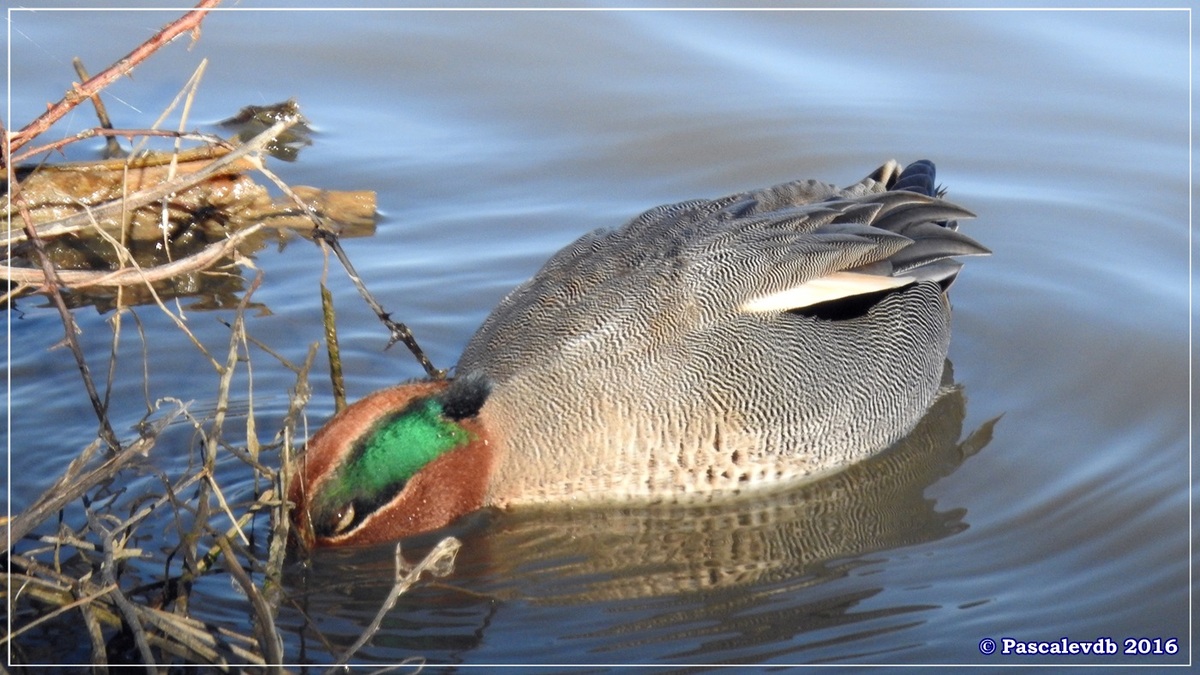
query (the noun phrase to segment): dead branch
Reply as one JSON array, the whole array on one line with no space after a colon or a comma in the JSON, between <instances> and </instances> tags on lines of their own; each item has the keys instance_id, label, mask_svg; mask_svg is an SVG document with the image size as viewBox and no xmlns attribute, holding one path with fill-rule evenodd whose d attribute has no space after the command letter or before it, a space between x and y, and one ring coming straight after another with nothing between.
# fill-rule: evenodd
<instances>
[{"instance_id":1,"label":"dead branch","mask_svg":"<svg viewBox=\"0 0 1200 675\"><path fill-rule=\"evenodd\" d=\"M453 569L455 556L461 547L461 541L454 537L445 537L418 563L412 566L402 556L400 543L395 546L395 577L393 585L371 624L366 628L352 646L345 651L335 662L335 666L344 666L354 654L372 638L379 629L383 619L394 606L400 596L415 584L423 573L427 572L438 577L447 576Z\"/></svg>"},{"instance_id":2,"label":"dead branch","mask_svg":"<svg viewBox=\"0 0 1200 675\"><path fill-rule=\"evenodd\" d=\"M138 65L156 51L183 33L197 30L210 9L219 4L221 0L202 0L195 9L168 25L124 57L105 70L83 83L76 85L44 113L11 137L6 155L18 150L31 140L45 131L81 102L87 100L121 77L128 74Z\"/></svg>"},{"instance_id":3,"label":"dead branch","mask_svg":"<svg viewBox=\"0 0 1200 675\"><path fill-rule=\"evenodd\" d=\"M224 139L215 135L192 131L187 132L153 129L111 129L100 127L82 130L74 135L46 144L29 149L13 158L14 166L36 155L58 150L72 143L97 137L163 137L167 138L198 141L207 144L179 154L181 162L187 159L209 159L225 154L232 145ZM81 170L89 170L98 166L119 169L127 165L133 167L143 166L141 158L136 157L127 159L110 159L100 162L63 163L51 165L55 171L70 170L74 165ZM199 153L207 153L207 157L199 156ZM187 156L195 152L197 156Z\"/></svg>"},{"instance_id":4,"label":"dead branch","mask_svg":"<svg viewBox=\"0 0 1200 675\"><path fill-rule=\"evenodd\" d=\"M259 232L262 228L261 223L235 233L227 239L210 245L196 253L166 264L144 269L139 266L128 267L111 271L57 270L58 279L68 288L81 289L93 286L112 287L157 282L190 272L206 269L229 255L244 240ZM28 286L38 286L38 290L44 290L46 282L45 271L35 269L0 265L0 273L7 281Z\"/></svg>"},{"instance_id":5,"label":"dead branch","mask_svg":"<svg viewBox=\"0 0 1200 675\"><path fill-rule=\"evenodd\" d=\"M405 324L395 321L368 290L341 246L339 236L312 207L294 193L292 189L265 167L260 167L259 171L281 189L302 211L313 223L312 238L320 244L327 245L332 249L361 296L383 324L388 328L390 335L389 343L385 349L389 347L402 340L430 377L436 379L445 379L447 371L436 368L420 346L411 331Z\"/></svg>"},{"instance_id":6,"label":"dead branch","mask_svg":"<svg viewBox=\"0 0 1200 675\"><path fill-rule=\"evenodd\" d=\"M252 155L259 152L281 133L297 123L300 118L280 120L246 143L197 171L138 192L124 199L120 199L95 207L89 211L37 226L36 235L45 238L77 231L90 226L92 222L117 217L124 213L155 202L174 193L182 191L213 176L229 170L237 162L245 158L254 163ZM31 237L31 232L9 231L0 238L0 246L17 243ZM261 162L256 162L256 168L261 168Z\"/></svg>"},{"instance_id":7,"label":"dead branch","mask_svg":"<svg viewBox=\"0 0 1200 675\"><path fill-rule=\"evenodd\" d=\"M102 129L110 130L114 128L104 103L97 92L90 97ZM106 138L105 157L116 157L121 156L123 150L117 142L115 137L110 135ZM72 60L73 67L83 82L91 79L81 59L75 56Z\"/></svg>"},{"instance_id":8,"label":"dead branch","mask_svg":"<svg viewBox=\"0 0 1200 675\"><path fill-rule=\"evenodd\" d=\"M342 248L337 234L323 227L316 227L313 232L314 239L332 248L349 277L361 295L380 321L389 329L390 337L387 349L401 340L422 366L431 379L445 379L447 371L435 367L419 345L410 329L403 323L393 320L390 313L385 310L369 291Z\"/></svg>"},{"instance_id":9,"label":"dead branch","mask_svg":"<svg viewBox=\"0 0 1200 675\"><path fill-rule=\"evenodd\" d=\"M117 536L124 528L105 528L100 519L90 509L85 511L91 528L103 536L104 543L103 548L104 554L101 566L101 578L106 587L113 588L109 595L124 619L124 625L132 634L142 659L143 666L150 672L155 672L156 661L150 647L146 632L137 610L137 606L124 594L116 580L116 549L121 548L122 544L118 543Z\"/></svg>"},{"instance_id":10,"label":"dead branch","mask_svg":"<svg viewBox=\"0 0 1200 675\"><path fill-rule=\"evenodd\" d=\"M254 639L225 628L208 625L201 621L159 609L135 604L133 609L143 626L152 626L155 630L146 634L147 642L152 646L170 655L196 663L203 663L218 667L228 662L226 653L231 654L242 663L263 665L262 656L252 650ZM73 603L80 597L96 597L94 601L78 607L96 623L117 628L122 627L122 619L110 602L111 589L87 580L76 580L61 574L24 555L11 556L14 588L23 585L26 594L38 602L57 607ZM24 631L15 631L8 638L14 637ZM103 654L104 646L101 640L99 651Z\"/></svg>"}]
</instances>

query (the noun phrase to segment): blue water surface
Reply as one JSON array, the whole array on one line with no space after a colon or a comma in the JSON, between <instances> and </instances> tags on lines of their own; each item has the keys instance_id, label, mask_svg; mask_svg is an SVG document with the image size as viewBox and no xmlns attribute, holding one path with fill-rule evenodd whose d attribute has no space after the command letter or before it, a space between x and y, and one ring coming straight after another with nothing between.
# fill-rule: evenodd
<instances>
[{"instance_id":1,"label":"blue water surface","mask_svg":"<svg viewBox=\"0 0 1200 675\"><path fill-rule=\"evenodd\" d=\"M104 94L117 126L147 127L207 59L187 126L208 129L243 106L296 98L317 131L297 162L271 165L290 184L377 192L380 215L373 237L346 239L345 248L372 292L417 335L435 363L447 368L491 307L557 249L596 227L614 226L654 205L811 177L848 185L887 160L934 159L951 198L979 215L961 227L995 253L969 262L952 292L955 315L950 359L958 390L929 422L928 434L837 483L721 508L535 511L483 514L454 530L465 540L454 575L406 594L354 662L385 664L419 656L434 664L822 664L1137 665L1189 663L1190 326L1189 15L1186 11L261 11L244 1L209 15L197 40L179 39ZM15 512L34 500L96 434L94 417L55 314L42 299L26 298L10 313L10 505ZM76 54L95 71L119 57L179 12L11 11L11 129L19 128L63 94ZM325 553L290 563L278 621L287 663L330 663L368 626L391 584L392 550ZM134 310L146 334L147 383L131 315L124 313L110 415L123 436L165 396L193 403L200 416L215 405L216 372L161 310L144 305ZM254 255L264 275L251 333L287 359L299 361L322 335L318 289L325 260L315 245L298 237ZM351 399L423 372L400 346L384 351L388 337L334 262L327 279L338 306L342 351ZM1026 641L1177 638L1178 654L1054 655L981 654L981 639ZM252 399L258 428L272 434L286 410L295 374L256 351L252 385L239 374L237 400ZM177 424L127 489L162 489L154 470L175 475L195 461L191 428ZM247 601L225 580L194 588L193 612L246 628ZM84 307L73 310L94 372L106 374L115 312ZM224 360L233 309L199 309L184 297L177 302L198 340ZM334 410L322 351L311 376L310 431ZM256 490L239 460L218 466L235 499L252 499ZM64 136L94 125L91 111L80 106L51 133ZM97 156L98 142L69 149L72 160ZM47 647L32 657L56 663L63 655Z\"/></svg>"}]
</instances>

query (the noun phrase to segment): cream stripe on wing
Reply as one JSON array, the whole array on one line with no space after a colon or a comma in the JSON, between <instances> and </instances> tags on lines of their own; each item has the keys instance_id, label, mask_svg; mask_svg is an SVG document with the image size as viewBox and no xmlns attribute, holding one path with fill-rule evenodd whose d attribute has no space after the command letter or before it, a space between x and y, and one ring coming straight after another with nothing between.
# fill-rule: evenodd
<instances>
[{"instance_id":1,"label":"cream stripe on wing","mask_svg":"<svg viewBox=\"0 0 1200 675\"><path fill-rule=\"evenodd\" d=\"M915 277L905 276L894 277L841 271L808 281L798 286L748 300L740 304L739 311L752 313L786 311L800 309L826 302L899 287L915 282Z\"/></svg>"}]
</instances>

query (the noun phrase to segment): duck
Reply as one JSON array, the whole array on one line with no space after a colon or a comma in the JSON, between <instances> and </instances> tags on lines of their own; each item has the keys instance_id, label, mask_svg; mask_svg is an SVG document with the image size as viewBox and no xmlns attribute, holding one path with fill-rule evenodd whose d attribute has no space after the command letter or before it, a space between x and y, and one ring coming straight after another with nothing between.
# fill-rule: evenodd
<instances>
[{"instance_id":1,"label":"duck","mask_svg":"<svg viewBox=\"0 0 1200 675\"><path fill-rule=\"evenodd\" d=\"M652 208L618 228L591 231L552 256L538 272L503 298L468 342L450 378L410 381L372 393L335 414L309 440L293 468L288 494L297 539L306 547L370 545L437 531L482 508L512 509L523 505L701 501L829 475L883 451L913 428L936 396L950 343L951 311L948 292L963 264L958 257L990 254L990 250L958 231L957 222L975 214L946 200L929 159L902 166L893 159L843 189L818 180L800 180L712 199L696 199Z\"/></svg>"}]
</instances>

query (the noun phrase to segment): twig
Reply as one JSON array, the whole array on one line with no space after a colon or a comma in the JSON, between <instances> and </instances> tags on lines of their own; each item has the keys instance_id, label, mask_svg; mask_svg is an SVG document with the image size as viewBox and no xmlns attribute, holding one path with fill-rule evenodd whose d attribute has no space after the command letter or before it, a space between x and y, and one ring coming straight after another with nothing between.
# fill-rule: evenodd
<instances>
[{"instance_id":1,"label":"twig","mask_svg":"<svg viewBox=\"0 0 1200 675\"><path fill-rule=\"evenodd\" d=\"M401 547L398 543L395 548L395 581L388 595L371 623L353 644L338 659L328 673L336 672L336 666L342 666L377 633L385 616L395 605L399 597L418 581L421 574L427 571L437 577L447 576L453 569L454 558L462 544L456 537L445 537L421 561L414 566L408 564L402 556Z\"/></svg>"},{"instance_id":2,"label":"twig","mask_svg":"<svg viewBox=\"0 0 1200 675\"><path fill-rule=\"evenodd\" d=\"M188 328L183 320L170 311L163 302L147 276L142 275L140 280L144 282L147 289L157 305L193 343L201 353L211 362L215 369L220 370L220 366ZM93 226L100 237L110 242L123 262L128 262L134 272L141 274L141 268L126 248L100 227L98 223L93 222ZM216 249L215 245L200 251L197 255L210 253L209 248ZM235 235L221 243L226 243L239 237ZM236 234L243 234L257 226L253 226ZM169 267L173 263L159 267Z\"/></svg>"},{"instance_id":3,"label":"twig","mask_svg":"<svg viewBox=\"0 0 1200 675\"><path fill-rule=\"evenodd\" d=\"M117 547L116 534L119 530L105 528L99 519L89 508L84 511L92 529L104 537L104 557L101 566L101 575L104 585L113 587L109 594L124 620L125 628L131 632L146 670L150 673L155 673L156 661L148 643L146 632L138 615L137 606L129 600L121 590L116 580L116 565L114 553Z\"/></svg>"},{"instance_id":4,"label":"twig","mask_svg":"<svg viewBox=\"0 0 1200 675\"><path fill-rule=\"evenodd\" d=\"M90 603L80 604L80 610L92 647L91 661L96 673L104 675L108 672L107 667L107 653L102 629L94 611L93 611Z\"/></svg>"},{"instance_id":5,"label":"twig","mask_svg":"<svg viewBox=\"0 0 1200 675\"><path fill-rule=\"evenodd\" d=\"M18 164L36 155L60 149L72 143L96 137L121 137L132 138L146 136L198 141L207 145L191 149L191 153L201 151L208 147L218 147L222 149L232 147L228 141L216 135L193 131L186 132L152 129L118 129L90 128L73 135L44 145L34 147L14 157L12 161ZM87 167L106 166L103 162L86 162ZM58 170L69 168L71 163L53 165ZM132 166L137 166L138 158L127 160ZM219 156L213 153L209 158Z\"/></svg>"},{"instance_id":6,"label":"twig","mask_svg":"<svg viewBox=\"0 0 1200 675\"><path fill-rule=\"evenodd\" d=\"M136 310L129 308L129 312L137 329L141 351L142 387L143 400L146 407L145 417L148 417L156 409L151 400L150 387L150 368L149 343L145 329Z\"/></svg>"},{"instance_id":7,"label":"twig","mask_svg":"<svg viewBox=\"0 0 1200 675\"><path fill-rule=\"evenodd\" d=\"M147 641L155 647L169 654L198 663L217 665L223 663L223 655L217 648L224 647L240 661L255 664L262 664L262 656L241 645L250 646L255 644L254 639L219 626L211 626L192 618L175 615L159 609L135 605L134 609L141 621L161 632L147 634ZM69 579L23 555L13 555L11 559L13 569L22 569L31 576L22 578L32 590L28 594L43 603L58 606L74 601L78 594L95 595L101 587L86 580ZM123 620L110 606L105 596L91 604L80 608L92 614L98 623L119 628ZM105 649L101 640L100 652Z\"/></svg>"},{"instance_id":8,"label":"twig","mask_svg":"<svg viewBox=\"0 0 1200 675\"><path fill-rule=\"evenodd\" d=\"M250 299L262 282L263 275L261 270L254 278L238 304L235 314L234 323L225 365L218 369L220 377L217 394L217 407L212 426L212 430L207 439L206 448L207 452L206 463L215 462L217 448L228 409L229 394L231 382L238 361L239 351L238 335L244 331L244 314Z\"/></svg>"},{"instance_id":9,"label":"twig","mask_svg":"<svg viewBox=\"0 0 1200 675\"><path fill-rule=\"evenodd\" d=\"M316 241L332 248L352 282L368 305L389 331L390 339L386 349L402 340L430 377L436 379L445 379L447 371L436 368L417 342L410 329L404 324L391 319L390 313L385 311L368 290L340 245L340 240L336 233L326 226L322 218L288 186L274 174L264 167L259 167L258 171L270 180L298 205L314 224L311 236Z\"/></svg>"},{"instance_id":10,"label":"twig","mask_svg":"<svg viewBox=\"0 0 1200 675\"><path fill-rule=\"evenodd\" d=\"M307 378L317 352L317 343L312 343L304 363L297 368L272 351L266 350L284 365L296 373L296 382L293 395L289 397L289 410L281 425L280 469L275 472L259 471L272 479L273 487L259 496L256 504L268 504L271 508L271 524L267 559L263 584L263 592L273 612L277 610L281 598L283 569L286 557L290 525L289 504L286 497L291 481L292 459L292 441L297 417L309 398Z\"/></svg>"},{"instance_id":11,"label":"twig","mask_svg":"<svg viewBox=\"0 0 1200 675\"><path fill-rule=\"evenodd\" d=\"M317 353L317 343L312 343L302 367L296 371L296 383L292 394L289 398L289 407L281 427L280 469L274 474L277 498L275 507L272 511L271 537L268 546L268 558L264 582L264 590L272 607L277 608L281 598L283 569L286 557L290 525L289 513L290 507L287 497L293 477L293 445L296 425L303 409L312 394L308 385L308 375Z\"/></svg>"},{"instance_id":12,"label":"twig","mask_svg":"<svg viewBox=\"0 0 1200 675\"><path fill-rule=\"evenodd\" d=\"M179 104L181 100L185 100L185 107L180 117L180 121L177 132L183 133L192 102L196 91L207 67L208 59L204 58L200 63L184 85L150 127L157 130L166 120L171 113ZM175 158L179 151L179 139L176 137L175 152L172 156L172 166L175 162ZM146 143L149 139L143 139L141 143ZM135 147L135 152L140 149Z\"/></svg>"},{"instance_id":13,"label":"twig","mask_svg":"<svg viewBox=\"0 0 1200 675\"><path fill-rule=\"evenodd\" d=\"M91 377L90 370L78 340L79 329L58 288L59 284L54 266L44 246L33 225L31 217L23 199L18 196L17 205L24 224L24 231L33 244L47 284L47 294L58 311L64 327L65 339L74 357L88 395L99 421L101 437L113 452L120 450L120 444L109 422L105 405L101 400ZM16 176L9 176L10 196L16 184Z\"/></svg>"},{"instance_id":14,"label":"twig","mask_svg":"<svg viewBox=\"0 0 1200 675\"><path fill-rule=\"evenodd\" d=\"M201 435L204 452L204 467L199 475L205 476L198 489L197 507L192 529L185 536L185 557L190 561L195 559L195 545L207 527L209 505L208 490L215 491L219 503L231 520L232 525L244 542L248 540L241 529L243 520L248 520L249 513L242 519L235 518L228 508L218 484L213 479L217 454L220 444L220 438L228 408L230 385L238 358L239 335L244 329L244 313L250 298L262 280L261 272L255 278L239 304L236 313L225 365L215 364L219 377L216 410L210 431L206 433L201 424L193 419L193 425ZM197 576L207 570L216 554L211 549L208 554L194 565L192 572Z\"/></svg>"},{"instance_id":15,"label":"twig","mask_svg":"<svg viewBox=\"0 0 1200 675\"><path fill-rule=\"evenodd\" d=\"M246 535L238 518L232 512L221 488L212 473L206 471L203 473L206 481L211 487L220 507L231 523L231 529L235 531L244 544L249 545L249 540Z\"/></svg>"},{"instance_id":16,"label":"twig","mask_svg":"<svg viewBox=\"0 0 1200 675\"><path fill-rule=\"evenodd\" d=\"M207 67L208 59L204 58L200 63L188 81L151 127L157 128L163 123L178 104L181 97L185 97L184 109L181 113L178 128L179 133L184 130L194 98L195 93ZM169 205L168 200L163 200L160 204L160 231L162 239L162 249L169 261L172 257L169 234L170 230ZM167 171L167 180L175 179L181 150L181 139L176 138ZM182 315L182 309L176 300L176 305ZM149 138L143 138L141 143L148 143Z\"/></svg>"},{"instance_id":17,"label":"twig","mask_svg":"<svg viewBox=\"0 0 1200 675\"><path fill-rule=\"evenodd\" d=\"M113 65L85 82L75 86L58 102L12 137L9 141L9 153L17 150L46 130L81 102L88 99L122 76L127 75L139 64L160 48L185 32L197 30L209 9L219 4L220 0L201 0L196 8L164 28Z\"/></svg>"},{"instance_id":18,"label":"twig","mask_svg":"<svg viewBox=\"0 0 1200 675\"><path fill-rule=\"evenodd\" d=\"M243 330L245 309L251 297L261 282L262 274L258 273L239 303L235 316L225 364L215 364L219 378L215 413L209 430L206 434L200 425L196 425L197 431L203 435L203 468L201 474L208 478L198 484L196 502L196 513L191 530L184 535L185 555L190 561L195 558L194 547L206 530L210 529L208 525L210 506L209 492L216 492L218 501L225 509L241 537L245 540L237 519L229 512L214 476L220 440L229 406L229 395L232 378L235 372L239 354L238 336ZM197 575L201 574L215 557L213 550L203 559L197 562L193 571Z\"/></svg>"},{"instance_id":19,"label":"twig","mask_svg":"<svg viewBox=\"0 0 1200 675\"><path fill-rule=\"evenodd\" d=\"M84 606L100 598L117 589L116 584L102 587L69 603L61 605L54 610L40 616L26 624L17 628L11 633L0 637L0 646L35 627L59 615L77 607Z\"/></svg>"},{"instance_id":20,"label":"twig","mask_svg":"<svg viewBox=\"0 0 1200 675\"><path fill-rule=\"evenodd\" d=\"M264 343L260 340L250 335L245 336L248 344L252 344L278 361L283 367L292 372L299 374L302 369L307 369L307 363L299 365L293 363L268 345ZM218 320L228 328L232 329L232 324L220 319ZM311 354L308 358L312 358Z\"/></svg>"},{"instance_id":21,"label":"twig","mask_svg":"<svg viewBox=\"0 0 1200 675\"><path fill-rule=\"evenodd\" d=\"M111 402L112 389L116 378L116 370L119 351L123 309L123 288L118 288L117 299L117 309L114 313L110 323L112 327L112 338L108 366L108 372L105 379L104 406L107 411ZM113 248L123 269L126 259L133 260L123 242L117 242L96 224L96 227ZM122 234L126 231L123 227ZM82 68L81 64L76 66Z\"/></svg>"},{"instance_id":22,"label":"twig","mask_svg":"<svg viewBox=\"0 0 1200 675\"><path fill-rule=\"evenodd\" d=\"M102 99L101 99L98 92L89 97L95 109L101 128L108 130L114 129ZM124 152L114 136L106 136L104 157L120 157ZM73 57L72 61L73 67L83 82L91 78L79 57Z\"/></svg>"},{"instance_id":23,"label":"twig","mask_svg":"<svg viewBox=\"0 0 1200 675\"><path fill-rule=\"evenodd\" d=\"M240 518L223 533L219 532L209 526L205 527L216 537L230 539L248 525L251 518L263 507L271 507L279 503L280 499L273 490L262 493L256 501L251 504ZM200 557L196 563L193 577L198 577L211 571L220 554L220 547L214 545L208 549L204 556Z\"/></svg>"},{"instance_id":24,"label":"twig","mask_svg":"<svg viewBox=\"0 0 1200 675\"><path fill-rule=\"evenodd\" d=\"M262 656L237 644L231 644L231 640L249 646L254 644L253 638L236 633L224 627L209 625L193 619L146 607L140 607L142 620L163 633L163 638L155 635L151 638L159 648L197 663L224 665L226 659L217 649L222 646L240 660L247 663L262 664Z\"/></svg>"},{"instance_id":25,"label":"twig","mask_svg":"<svg viewBox=\"0 0 1200 675\"><path fill-rule=\"evenodd\" d=\"M60 281L69 288L76 290L93 286L116 287L155 282L175 277L186 272L202 270L225 258L239 244L262 229L261 222L231 235L227 238L209 245L195 253L172 262L148 268L133 266L110 271L58 270L57 275ZM45 285L46 277L43 271L29 268L0 265L0 276L10 282L27 285Z\"/></svg>"},{"instance_id":26,"label":"twig","mask_svg":"<svg viewBox=\"0 0 1200 675\"><path fill-rule=\"evenodd\" d=\"M270 475L259 462L261 448L257 434L257 423L255 409L253 361L250 357L249 342L243 320L242 329L236 333L242 351L245 355L247 397L246 426L245 432L246 452L249 457L249 462L255 470L255 492L258 492L258 477L260 473ZM245 461L245 457L238 455ZM258 277L263 273L259 272Z\"/></svg>"},{"instance_id":27,"label":"twig","mask_svg":"<svg viewBox=\"0 0 1200 675\"><path fill-rule=\"evenodd\" d=\"M330 230L323 227L316 227L313 232L313 238L330 246L361 295L378 318L390 331L390 340L385 350L401 340L422 366L430 378L437 379L445 379L447 371L435 367L419 345L411 331L405 324L392 319L390 313L385 311L368 290L345 253L336 234Z\"/></svg>"}]
</instances>

